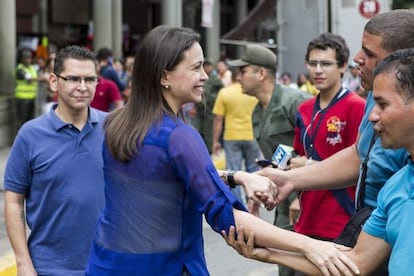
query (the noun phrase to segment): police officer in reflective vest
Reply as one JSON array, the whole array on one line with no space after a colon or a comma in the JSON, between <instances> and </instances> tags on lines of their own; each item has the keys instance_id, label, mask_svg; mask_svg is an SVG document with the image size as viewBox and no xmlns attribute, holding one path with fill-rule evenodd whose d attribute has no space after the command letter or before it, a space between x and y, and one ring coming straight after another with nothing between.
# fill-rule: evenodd
<instances>
[{"instance_id":1,"label":"police officer in reflective vest","mask_svg":"<svg viewBox=\"0 0 414 276\"><path fill-rule=\"evenodd\" d=\"M20 128L23 123L33 118L34 116L35 102L36 94L37 96L38 82L37 84L38 74L36 68L32 64L32 54L30 50L24 50L21 54L21 63L17 64L16 75L15 102L16 104L16 119L18 128Z\"/></svg>"}]
</instances>

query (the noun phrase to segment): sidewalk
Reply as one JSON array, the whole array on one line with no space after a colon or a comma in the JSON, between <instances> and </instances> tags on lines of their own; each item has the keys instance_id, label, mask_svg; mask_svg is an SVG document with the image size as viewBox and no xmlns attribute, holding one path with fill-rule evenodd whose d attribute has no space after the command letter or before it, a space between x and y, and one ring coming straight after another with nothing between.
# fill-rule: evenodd
<instances>
[{"instance_id":1,"label":"sidewalk","mask_svg":"<svg viewBox=\"0 0 414 276\"><path fill-rule=\"evenodd\" d=\"M3 148L1 149L0 150L0 181L1 185L0 186L0 190L3 191L3 185L4 173L5 167L7 160L9 154L10 148Z\"/></svg>"},{"instance_id":2,"label":"sidewalk","mask_svg":"<svg viewBox=\"0 0 414 276\"><path fill-rule=\"evenodd\" d=\"M8 240L6 231L5 227L4 212L4 194L3 187L4 171L7 160L9 154L10 148L4 148L0 150L0 276L13 276L17 274L15 263L15 259Z\"/></svg>"}]
</instances>

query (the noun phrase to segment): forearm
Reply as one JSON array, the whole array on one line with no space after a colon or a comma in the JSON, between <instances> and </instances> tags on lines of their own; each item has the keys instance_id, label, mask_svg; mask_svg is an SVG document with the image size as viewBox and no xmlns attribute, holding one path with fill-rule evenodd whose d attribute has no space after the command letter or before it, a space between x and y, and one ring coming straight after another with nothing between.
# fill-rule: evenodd
<instances>
[{"instance_id":1,"label":"forearm","mask_svg":"<svg viewBox=\"0 0 414 276\"><path fill-rule=\"evenodd\" d=\"M351 186L356 184L359 174L360 160L355 145L353 145L343 150L320 162L315 163L310 166L303 167L288 171L286 173L290 183L294 186L297 191L309 190L328 189L341 188Z\"/></svg>"},{"instance_id":2,"label":"forearm","mask_svg":"<svg viewBox=\"0 0 414 276\"><path fill-rule=\"evenodd\" d=\"M16 260L17 266L28 266L33 267L32 261L29 252L27 244L26 235L26 228L24 211L23 196L17 196L13 192L6 191L5 196L5 217L7 233L9 238L10 243L13 249Z\"/></svg>"},{"instance_id":3,"label":"forearm","mask_svg":"<svg viewBox=\"0 0 414 276\"><path fill-rule=\"evenodd\" d=\"M350 257L359 268L361 272L361 275L371 275L379 266L385 262L391 251L390 245L382 239L372 236L363 231L360 232L357 242L355 246L352 250L344 253Z\"/></svg>"},{"instance_id":4,"label":"forearm","mask_svg":"<svg viewBox=\"0 0 414 276\"><path fill-rule=\"evenodd\" d=\"M237 240L235 243L234 234L234 228L230 227L227 238L225 230L222 233L229 245L233 246L238 252L247 257L267 262L282 264L309 274L316 275L328 275L341 273L348 275L359 274L359 270L349 257L339 250L338 245L328 242L316 240L300 234L282 229L265 222L245 212L233 209L237 233ZM270 251L266 248L286 251L290 252L276 252ZM246 248L245 237L249 237L247 240L247 246ZM315 267L310 263L311 261Z\"/></svg>"},{"instance_id":5,"label":"forearm","mask_svg":"<svg viewBox=\"0 0 414 276\"><path fill-rule=\"evenodd\" d=\"M216 143L219 143L220 136L222 131L223 117L216 115L215 116L213 123L213 150Z\"/></svg>"},{"instance_id":6,"label":"forearm","mask_svg":"<svg viewBox=\"0 0 414 276\"><path fill-rule=\"evenodd\" d=\"M237 210L234 210L235 221L236 223L236 228L243 227L245 236L248 236L252 230L255 234L255 245L260 247L264 247L300 253L304 253L304 248L310 239L303 235L298 234L294 232L282 229L283 228L276 227L264 221L245 212Z\"/></svg>"},{"instance_id":7,"label":"forearm","mask_svg":"<svg viewBox=\"0 0 414 276\"><path fill-rule=\"evenodd\" d=\"M301 254L284 251L278 250L270 249L271 253L268 259L262 259L261 261L267 262L269 263L273 263L289 267L297 271L299 271L308 275L322 275L321 271L303 255Z\"/></svg>"}]
</instances>

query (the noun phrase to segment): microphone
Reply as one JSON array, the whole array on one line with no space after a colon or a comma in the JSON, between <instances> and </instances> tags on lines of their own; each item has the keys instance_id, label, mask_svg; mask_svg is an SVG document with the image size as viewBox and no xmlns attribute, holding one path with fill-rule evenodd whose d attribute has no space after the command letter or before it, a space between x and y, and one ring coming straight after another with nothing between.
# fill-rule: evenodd
<instances>
[{"instance_id":1,"label":"microphone","mask_svg":"<svg viewBox=\"0 0 414 276\"><path fill-rule=\"evenodd\" d=\"M287 145L281 144L279 144L274 153L272 159L277 165L280 169L286 169L289 164L290 159L296 155L295 151L294 151L293 147Z\"/></svg>"}]
</instances>

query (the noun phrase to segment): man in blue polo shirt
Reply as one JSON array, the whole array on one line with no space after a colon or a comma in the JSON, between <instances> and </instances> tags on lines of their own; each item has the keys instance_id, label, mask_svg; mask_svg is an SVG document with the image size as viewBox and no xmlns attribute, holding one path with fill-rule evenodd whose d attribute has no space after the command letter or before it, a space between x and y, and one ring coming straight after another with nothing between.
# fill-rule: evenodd
<instances>
[{"instance_id":1,"label":"man in blue polo shirt","mask_svg":"<svg viewBox=\"0 0 414 276\"><path fill-rule=\"evenodd\" d=\"M75 46L68 46L57 54L54 71L49 78L50 89L58 94L58 103L46 114L23 125L16 137L7 162L4 181L5 191L5 214L7 231L15 256L19 275L84 275L84 269L88 258L97 220L104 203L104 186L101 150L103 139L102 124L106 113L88 107L94 96L97 80L97 73L95 69L95 55L86 48ZM26 221L30 232L28 240L26 238Z\"/></svg>"},{"instance_id":2,"label":"man in blue polo shirt","mask_svg":"<svg viewBox=\"0 0 414 276\"><path fill-rule=\"evenodd\" d=\"M381 139L381 143L384 148L396 149L400 148L405 149L410 153L409 163L391 177L378 194L377 206L364 226L355 248L357 254L369 252L376 258L383 259L391 252L388 269L391 275L407 275L412 273L412 266L414 259L412 252L412 246L414 226L413 222L414 216L414 187L413 183L414 173L413 157L414 153L413 143L414 135L414 127L412 120L414 113L414 49L407 49L394 52L380 63L374 72L375 79L373 89L373 97L375 101L375 105L370 114L369 120L373 123L373 127ZM359 266L368 265L362 260Z\"/></svg>"}]
</instances>

